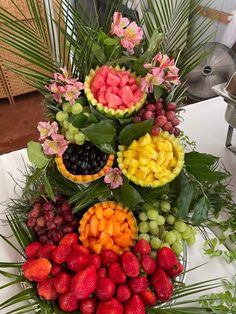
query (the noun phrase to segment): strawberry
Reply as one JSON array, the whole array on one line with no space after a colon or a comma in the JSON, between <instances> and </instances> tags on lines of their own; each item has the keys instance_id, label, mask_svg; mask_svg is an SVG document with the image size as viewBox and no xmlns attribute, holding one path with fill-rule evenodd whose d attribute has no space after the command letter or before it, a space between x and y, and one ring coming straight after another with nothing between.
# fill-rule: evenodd
<instances>
[{"instance_id":1,"label":"strawberry","mask_svg":"<svg viewBox=\"0 0 236 314\"><path fill-rule=\"evenodd\" d=\"M122 269L120 264L118 263L111 263L108 269L108 276L113 280L115 284L122 284L126 282L126 275Z\"/></svg>"},{"instance_id":2,"label":"strawberry","mask_svg":"<svg viewBox=\"0 0 236 314\"><path fill-rule=\"evenodd\" d=\"M126 252L121 255L121 260L123 269L127 276L132 277L137 277L140 271L140 265L138 260L136 256L131 252Z\"/></svg>"},{"instance_id":3,"label":"strawberry","mask_svg":"<svg viewBox=\"0 0 236 314\"><path fill-rule=\"evenodd\" d=\"M136 294L140 294L144 292L147 289L148 285L148 280L146 276L143 276L139 277L131 278L129 281L129 286L132 292Z\"/></svg>"},{"instance_id":4,"label":"strawberry","mask_svg":"<svg viewBox=\"0 0 236 314\"><path fill-rule=\"evenodd\" d=\"M64 271L64 267L60 264L61 265L53 263L52 265L51 274L51 275L55 277L56 275Z\"/></svg>"},{"instance_id":5,"label":"strawberry","mask_svg":"<svg viewBox=\"0 0 236 314\"><path fill-rule=\"evenodd\" d=\"M67 267L72 271L77 272L82 269L86 267L88 265L89 259L89 255L85 254L78 254L77 252L73 252L68 256L67 261Z\"/></svg>"},{"instance_id":6,"label":"strawberry","mask_svg":"<svg viewBox=\"0 0 236 314\"><path fill-rule=\"evenodd\" d=\"M76 251L78 253L85 254L89 255L89 249L80 244L75 244L73 245L72 246L73 252Z\"/></svg>"},{"instance_id":7,"label":"strawberry","mask_svg":"<svg viewBox=\"0 0 236 314\"><path fill-rule=\"evenodd\" d=\"M160 267L165 270L171 269L172 268L176 265L177 261L177 260L176 256L173 250L168 247L163 247L157 251L157 262Z\"/></svg>"},{"instance_id":8,"label":"strawberry","mask_svg":"<svg viewBox=\"0 0 236 314\"><path fill-rule=\"evenodd\" d=\"M169 277L167 276L165 277L161 278L163 279L155 283L154 288L158 300L159 300L162 302L167 302L171 297L173 293L173 289L174 289L173 285Z\"/></svg>"},{"instance_id":9,"label":"strawberry","mask_svg":"<svg viewBox=\"0 0 236 314\"><path fill-rule=\"evenodd\" d=\"M38 259L37 259L31 263L26 267L25 268L24 275L27 279L31 281L35 281L39 282L44 280L47 279L51 271L52 266L50 262L46 259L44 258L40 258Z\"/></svg>"},{"instance_id":10,"label":"strawberry","mask_svg":"<svg viewBox=\"0 0 236 314\"><path fill-rule=\"evenodd\" d=\"M101 260L100 256L95 253L94 253L90 255L89 254L88 265L95 265L95 266L97 270L100 269L101 265Z\"/></svg>"},{"instance_id":11,"label":"strawberry","mask_svg":"<svg viewBox=\"0 0 236 314\"><path fill-rule=\"evenodd\" d=\"M177 261L176 265L172 268L167 270L167 274L172 278L177 276L181 273L182 273L184 267L183 266L180 262L180 261L177 260Z\"/></svg>"},{"instance_id":12,"label":"strawberry","mask_svg":"<svg viewBox=\"0 0 236 314\"><path fill-rule=\"evenodd\" d=\"M156 284L157 283L168 278L167 274L165 272L162 268L158 267L157 267L154 273L151 275L150 280L151 285L154 287Z\"/></svg>"},{"instance_id":13,"label":"strawberry","mask_svg":"<svg viewBox=\"0 0 236 314\"><path fill-rule=\"evenodd\" d=\"M139 253L143 254L147 253L147 254L151 252L151 247L149 243L146 240L142 239L140 240L136 243L134 247L134 251L135 253Z\"/></svg>"},{"instance_id":14,"label":"strawberry","mask_svg":"<svg viewBox=\"0 0 236 314\"><path fill-rule=\"evenodd\" d=\"M41 243L37 242L34 242L30 243L30 244L26 246L25 251L27 257L30 258L37 258L37 254L39 250L42 246Z\"/></svg>"},{"instance_id":15,"label":"strawberry","mask_svg":"<svg viewBox=\"0 0 236 314\"><path fill-rule=\"evenodd\" d=\"M30 265L37 259L33 258L29 258L31 259L27 259L22 265L22 269L23 273L24 273L26 269L30 267Z\"/></svg>"},{"instance_id":16,"label":"strawberry","mask_svg":"<svg viewBox=\"0 0 236 314\"><path fill-rule=\"evenodd\" d=\"M140 262L143 269L147 275L153 274L156 268L156 262L154 258L148 254L141 254L141 257Z\"/></svg>"},{"instance_id":17,"label":"strawberry","mask_svg":"<svg viewBox=\"0 0 236 314\"><path fill-rule=\"evenodd\" d=\"M98 298L102 300L108 300L112 298L115 292L115 285L111 278L98 278L97 284L95 292Z\"/></svg>"},{"instance_id":18,"label":"strawberry","mask_svg":"<svg viewBox=\"0 0 236 314\"><path fill-rule=\"evenodd\" d=\"M130 288L127 285L123 284L119 286L118 287L116 292L116 296L118 300L118 301L123 302L125 302L130 298L131 294Z\"/></svg>"},{"instance_id":19,"label":"strawberry","mask_svg":"<svg viewBox=\"0 0 236 314\"><path fill-rule=\"evenodd\" d=\"M67 234L60 240L59 245L66 245L70 246L73 245L78 244L78 235L75 233L71 233Z\"/></svg>"},{"instance_id":20,"label":"strawberry","mask_svg":"<svg viewBox=\"0 0 236 314\"><path fill-rule=\"evenodd\" d=\"M57 291L55 289L54 284L54 280L53 278L49 278L37 283L37 291L39 295L40 296L46 300L56 300L58 297Z\"/></svg>"},{"instance_id":21,"label":"strawberry","mask_svg":"<svg viewBox=\"0 0 236 314\"><path fill-rule=\"evenodd\" d=\"M74 294L77 299L85 299L89 297L95 290L97 282L97 278L96 267L93 265L89 265L91 266L88 266L84 269L79 271L72 279L71 284L71 290Z\"/></svg>"},{"instance_id":22,"label":"strawberry","mask_svg":"<svg viewBox=\"0 0 236 314\"><path fill-rule=\"evenodd\" d=\"M141 295L141 297L145 305L152 306L156 304L157 300L155 293L149 289L146 289Z\"/></svg>"},{"instance_id":23,"label":"strawberry","mask_svg":"<svg viewBox=\"0 0 236 314\"><path fill-rule=\"evenodd\" d=\"M38 251L37 256L38 258L43 257L49 259L47 260L51 260L52 256L52 251L56 249L56 246L52 244L46 244L42 246Z\"/></svg>"},{"instance_id":24,"label":"strawberry","mask_svg":"<svg viewBox=\"0 0 236 314\"><path fill-rule=\"evenodd\" d=\"M123 314L123 306L117 299L113 298L107 301L101 301L98 306L96 312L96 314Z\"/></svg>"},{"instance_id":25,"label":"strawberry","mask_svg":"<svg viewBox=\"0 0 236 314\"><path fill-rule=\"evenodd\" d=\"M107 249L108 250L103 250L100 255L101 259L102 266L104 267L108 267L111 263L118 262L118 254L111 250Z\"/></svg>"},{"instance_id":26,"label":"strawberry","mask_svg":"<svg viewBox=\"0 0 236 314\"><path fill-rule=\"evenodd\" d=\"M72 292L66 292L66 293L59 295L59 305L61 309L62 310L68 312L72 312L77 310L79 306L79 301L77 300Z\"/></svg>"},{"instance_id":27,"label":"strawberry","mask_svg":"<svg viewBox=\"0 0 236 314\"><path fill-rule=\"evenodd\" d=\"M52 258L53 262L58 263L56 264L61 264L66 262L68 256L71 254L72 250L70 246L66 245L59 245L52 253Z\"/></svg>"},{"instance_id":28,"label":"strawberry","mask_svg":"<svg viewBox=\"0 0 236 314\"><path fill-rule=\"evenodd\" d=\"M97 300L94 298L90 298L82 300L81 299L79 310L80 308L80 310L82 314L91 314L95 313L96 308L97 304Z\"/></svg>"},{"instance_id":29,"label":"strawberry","mask_svg":"<svg viewBox=\"0 0 236 314\"><path fill-rule=\"evenodd\" d=\"M124 308L124 314L145 314L145 306L140 296L136 294L133 294L129 300L125 303Z\"/></svg>"},{"instance_id":30,"label":"strawberry","mask_svg":"<svg viewBox=\"0 0 236 314\"><path fill-rule=\"evenodd\" d=\"M106 268L100 268L97 272L97 276L100 278L105 278L106 276Z\"/></svg>"},{"instance_id":31,"label":"strawberry","mask_svg":"<svg viewBox=\"0 0 236 314\"><path fill-rule=\"evenodd\" d=\"M68 292L70 290L70 286L71 280L72 278L70 274L66 272L60 272L59 274L55 276L54 281L54 286L57 292L61 294L64 293Z\"/></svg>"}]
</instances>

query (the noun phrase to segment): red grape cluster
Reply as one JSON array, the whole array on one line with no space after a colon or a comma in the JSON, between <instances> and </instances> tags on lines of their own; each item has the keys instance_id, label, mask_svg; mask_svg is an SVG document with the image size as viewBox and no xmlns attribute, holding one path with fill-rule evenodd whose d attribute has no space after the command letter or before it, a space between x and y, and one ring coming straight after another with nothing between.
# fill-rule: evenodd
<instances>
[{"instance_id":1,"label":"red grape cluster","mask_svg":"<svg viewBox=\"0 0 236 314\"><path fill-rule=\"evenodd\" d=\"M153 120L154 121L151 133L154 136L158 135L161 129L177 136L180 134L180 130L176 126L180 124L180 121L176 115L176 104L173 102L168 103L165 110L162 97L155 103L151 103L146 106L146 107L141 109L133 119L134 122L140 122L146 120Z\"/></svg>"},{"instance_id":2,"label":"red grape cluster","mask_svg":"<svg viewBox=\"0 0 236 314\"><path fill-rule=\"evenodd\" d=\"M55 202L43 199L41 199L34 204L30 212L28 213L27 226L32 229L35 233L38 241L43 244L56 244L62 239L64 235L72 232L78 228L79 223L78 219L74 218L71 206L67 200L61 195L57 195Z\"/></svg>"}]
</instances>

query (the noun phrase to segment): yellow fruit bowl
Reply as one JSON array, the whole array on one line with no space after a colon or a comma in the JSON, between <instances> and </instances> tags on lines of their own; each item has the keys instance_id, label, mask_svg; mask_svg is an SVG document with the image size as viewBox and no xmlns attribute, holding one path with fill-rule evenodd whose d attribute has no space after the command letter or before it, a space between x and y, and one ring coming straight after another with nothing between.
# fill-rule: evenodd
<instances>
[{"instance_id":1,"label":"yellow fruit bowl","mask_svg":"<svg viewBox=\"0 0 236 314\"><path fill-rule=\"evenodd\" d=\"M117 154L117 162L124 175L131 181L140 186L153 188L162 186L173 180L180 172L184 164L184 149L179 140L173 135L171 135L167 132L163 131L157 136L152 136L148 133L144 136L134 141L127 147L123 145L119 145L119 151Z\"/></svg>"}]
</instances>

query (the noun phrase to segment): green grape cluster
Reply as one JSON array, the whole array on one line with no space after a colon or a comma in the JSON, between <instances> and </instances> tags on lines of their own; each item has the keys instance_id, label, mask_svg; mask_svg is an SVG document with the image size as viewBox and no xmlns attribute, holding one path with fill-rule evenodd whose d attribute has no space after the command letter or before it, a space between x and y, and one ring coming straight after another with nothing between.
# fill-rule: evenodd
<instances>
[{"instance_id":1,"label":"green grape cluster","mask_svg":"<svg viewBox=\"0 0 236 314\"><path fill-rule=\"evenodd\" d=\"M62 128L61 132L69 142L75 143L79 145L83 145L85 141L85 134L75 127L69 122L69 118L73 115L80 114L83 110L83 106L78 102L71 106L69 102L65 102L62 106L62 111L57 112L56 117L57 121L58 121Z\"/></svg>"},{"instance_id":2,"label":"green grape cluster","mask_svg":"<svg viewBox=\"0 0 236 314\"><path fill-rule=\"evenodd\" d=\"M143 239L147 240L150 244L153 250L156 250L162 247L167 246L172 248L178 257L183 251L183 241L190 245L195 242L195 238L196 232L195 228L189 225L182 220L175 217L173 213L174 213L175 209L171 208L171 204L168 199L168 198L165 194L162 200L160 200L159 205L154 207L153 205L148 204L144 204L139 214L139 223L138 227L139 233L139 239Z\"/></svg>"}]
</instances>

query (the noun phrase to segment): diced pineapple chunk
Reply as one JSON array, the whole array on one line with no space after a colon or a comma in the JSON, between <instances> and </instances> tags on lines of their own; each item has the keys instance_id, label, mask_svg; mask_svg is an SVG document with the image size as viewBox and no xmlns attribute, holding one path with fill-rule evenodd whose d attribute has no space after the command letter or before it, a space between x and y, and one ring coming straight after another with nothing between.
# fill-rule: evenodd
<instances>
[{"instance_id":1,"label":"diced pineapple chunk","mask_svg":"<svg viewBox=\"0 0 236 314\"><path fill-rule=\"evenodd\" d=\"M162 171L162 170L161 166L156 163L156 162L152 160L151 162L150 160L149 166L153 172L157 173Z\"/></svg>"},{"instance_id":2,"label":"diced pineapple chunk","mask_svg":"<svg viewBox=\"0 0 236 314\"><path fill-rule=\"evenodd\" d=\"M136 172L138 168L136 167L129 166L128 168L128 172L130 175L134 175Z\"/></svg>"},{"instance_id":3,"label":"diced pineapple chunk","mask_svg":"<svg viewBox=\"0 0 236 314\"><path fill-rule=\"evenodd\" d=\"M163 164L165 160L166 154L164 151L160 151L157 158L157 162L160 166L161 165Z\"/></svg>"},{"instance_id":4,"label":"diced pineapple chunk","mask_svg":"<svg viewBox=\"0 0 236 314\"><path fill-rule=\"evenodd\" d=\"M139 144L135 139L129 147L130 151L131 150L139 151Z\"/></svg>"},{"instance_id":5,"label":"diced pineapple chunk","mask_svg":"<svg viewBox=\"0 0 236 314\"><path fill-rule=\"evenodd\" d=\"M138 161L136 159L130 158L125 158L123 164L126 166L138 167L139 165Z\"/></svg>"},{"instance_id":6,"label":"diced pineapple chunk","mask_svg":"<svg viewBox=\"0 0 236 314\"><path fill-rule=\"evenodd\" d=\"M146 176L146 174L140 169L138 169L135 175L136 177L142 180L145 180Z\"/></svg>"},{"instance_id":7,"label":"diced pineapple chunk","mask_svg":"<svg viewBox=\"0 0 236 314\"><path fill-rule=\"evenodd\" d=\"M171 152L167 152L165 156L165 161L164 159L163 165L166 169L167 167L169 164L169 163L173 157L173 153Z\"/></svg>"},{"instance_id":8,"label":"diced pineapple chunk","mask_svg":"<svg viewBox=\"0 0 236 314\"><path fill-rule=\"evenodd\" d=\"M144 166L149 164L150 160L150 158L148 158L142 155L142 154L140 151L139 158L139 162L141 166Z\"/></svg>"},{"instance_id":9,"label":"diced pineapple chunk","mask_svg":"<svg viewBox=\"0 0 236 314\"><path fill-rule=\"evenodd\" d=\"M156 160L158 155L158 153L154 150L152 146L148 145L146 145L143 151L143 155L150 158L151 159L152 159Z\"/></svg>"},{"instance_id":10,"label":"diced pineapple chunk","mask_svg":"<svg viewBox=\"0 0 236 314\"><path fill-rule=\"evenodd\" d=\"M174 157L170 160L169 165L169 166L174 167L176 166L177 162L176 158Z\"/></svg>"},{"instance_id":11,"label":"diced pineapple chunk","mask_svg":"<svg viewBox=\"0 0 236 314\"><path fill-rule=\"evenodd\" d=\"M152 139L150 135L150 134L147 133L147 134L139 139L138 142L140 146L145 146L152 143Z\"/></svg>"},{"instance_id":12,"label":"diced pineapple chunk","mask_svg":"<svg viewBox=\"0 0 236 314\"><path fill-rule=\"evenodd\" d=\"M152 170L148 167L143 166L139 166L139 170L140 169L146 174L144 175L148 175L151 171Z\"/></svg>"},{"instance_id":13,"label":"diced pineapple chunk","mask_svg":"<svg viewBox=\"0 0 236 314\"><path fill-rule=\"evenodd\" d=\"M132 158L136 159L138 154L137 153L136 151L129 149L128 150L124 152L124 157Z\"/></svg>"}]
</instances>

